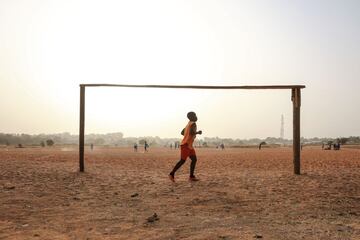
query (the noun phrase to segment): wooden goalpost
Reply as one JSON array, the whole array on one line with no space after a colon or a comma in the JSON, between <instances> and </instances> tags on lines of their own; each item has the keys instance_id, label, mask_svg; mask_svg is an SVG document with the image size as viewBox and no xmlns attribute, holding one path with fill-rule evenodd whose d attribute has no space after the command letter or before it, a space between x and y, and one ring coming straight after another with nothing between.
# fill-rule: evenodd
<instances>
[{"instance_id":1,"label":"wooden goalpost","mask_svg":"<svg viewBox=\"0 0 360 240\"><path fill-rule=\"evenodd\" d=\"M291 98L293 105L293 156L294 174L300 174L300 153L301 149L300 136L300 118L301 96L301 89L305 88L305 85L273 85L251 86L212 86L190 85L139 85L117 84L80 84L80 115L79 138L79 168L80 172L84 172L84 160L85 118L85 87L114 87L137 88L162 88L185 89L210 89L217 90L254 89L291 89Z\"/></svg>"}]
</instances>

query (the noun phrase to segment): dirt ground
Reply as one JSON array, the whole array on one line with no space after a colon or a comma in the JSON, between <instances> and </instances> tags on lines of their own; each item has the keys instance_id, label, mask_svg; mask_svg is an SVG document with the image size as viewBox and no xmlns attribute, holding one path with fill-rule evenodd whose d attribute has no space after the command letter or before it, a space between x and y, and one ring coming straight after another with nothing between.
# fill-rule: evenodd
<instances>
[{"instance_id":1,"label":"dirt ground","mask_svg":"<svg viewBox=\"0 0 360 240\"><path fill-rule=\"evenodd\" d=\"M302 175L293 175L292 148L242 149L197 149L198 161L196 172L201 182L188 182L189 160L177 174L175 184L169 181L168 174L179 158L179 151L162 148L152 148L146 154L141 150L135 154L131 148L99 148L95 146L94 150L86 149L85 173L78 173L78 156L77 147L58 147L51 148L0 148L0 239L182 239L360 239L360 149L342 149L338 151L325 151L318 147L305 147L302 152ZM158 217L152 217L155 212Z\"/></svg>"}]
</instances>

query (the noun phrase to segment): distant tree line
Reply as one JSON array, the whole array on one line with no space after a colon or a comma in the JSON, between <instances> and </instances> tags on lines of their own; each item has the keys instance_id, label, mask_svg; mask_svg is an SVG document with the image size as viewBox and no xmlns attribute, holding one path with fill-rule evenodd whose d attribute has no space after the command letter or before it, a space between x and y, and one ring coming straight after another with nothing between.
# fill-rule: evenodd
<instances>
[{"instance_id":1,"label":"distant tree line","mask_svg":"<svg viewBox=\"0 0 360 240\"><path fill-rule=\"evenodd\" d=\"M12 134L0 133L0 145L8 145L23 146L27 145L34 146L43 146L41 147L56 145L71 145L78 144L78 135L74 135L69 133L49 134L38 134L34 135L26 134ZM122 146L133 146L134 143L142 144L146 140L150 146L171 146L169 145L182 140L179 138L161 138L157 136L131 137L126 137L126 139L120 131L116 133L100 134L87 134L85 137L85 144L88 145L92 144L97 145ZM222 144L229 147L231 146L258 145L262 142L269 144L292 145L292 140L272 137L268 137L264 139L257 138L247 139L237 139L213 137L206 137L200 140L196 139L194 145L200 147L213 147ZM360 144L360 136L349 136L351 137L327 138L301 138L301 142L306 145L327 143L330 142L339 142L342 144Z\"/></svg>"},{"instance_id":2,"label":"distant tree line","mask_svg":"<svg viewBox=\"0 0 360 240\"><path fill-rule=\"evenodd\" d=\"M57 134L39 134L35 135L25 134L12 134L0 133L0 145L15 145L21 147L25 145L36 146L41 146L43 147L48 146L52 146L56 143L60 143L71 144L78 142L77 137L67 133Z\"/></svg>"}]
</instances>

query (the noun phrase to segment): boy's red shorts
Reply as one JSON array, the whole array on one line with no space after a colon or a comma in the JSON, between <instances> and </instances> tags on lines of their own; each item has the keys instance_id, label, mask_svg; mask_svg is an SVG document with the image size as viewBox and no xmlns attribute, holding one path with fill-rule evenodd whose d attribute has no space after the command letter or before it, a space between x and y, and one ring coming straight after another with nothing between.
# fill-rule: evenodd
<instances>
[{"instance_id":1,"label":"boy's red shorts","mask_svg":"<svg viewBox=\"0 0 360 240\"><path fill-rule=\"evenodd\" d=\"M182 160L186 160L189 156L196 156L195 150L194 149L190 149L186 143L185 145L181 145L181 158Z\"/></svg>"}]
</instances>

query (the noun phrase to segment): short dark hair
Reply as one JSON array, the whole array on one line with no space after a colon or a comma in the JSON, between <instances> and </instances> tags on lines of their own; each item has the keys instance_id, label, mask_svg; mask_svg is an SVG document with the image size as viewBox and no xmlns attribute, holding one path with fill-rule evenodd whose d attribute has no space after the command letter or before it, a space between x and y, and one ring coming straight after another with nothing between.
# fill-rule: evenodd
<instances>
[{"instance_id":1,"label":"short dark hair","mask_svg":"<svg viewBox=\"0 0 360 240\"><path fill-rule=\"evenodd\" d=\"M188 118L191 118L191 116L196 116L196 113L192 111L190 112L188 112L187 115Z\"/></svg>"}]
</instances>

